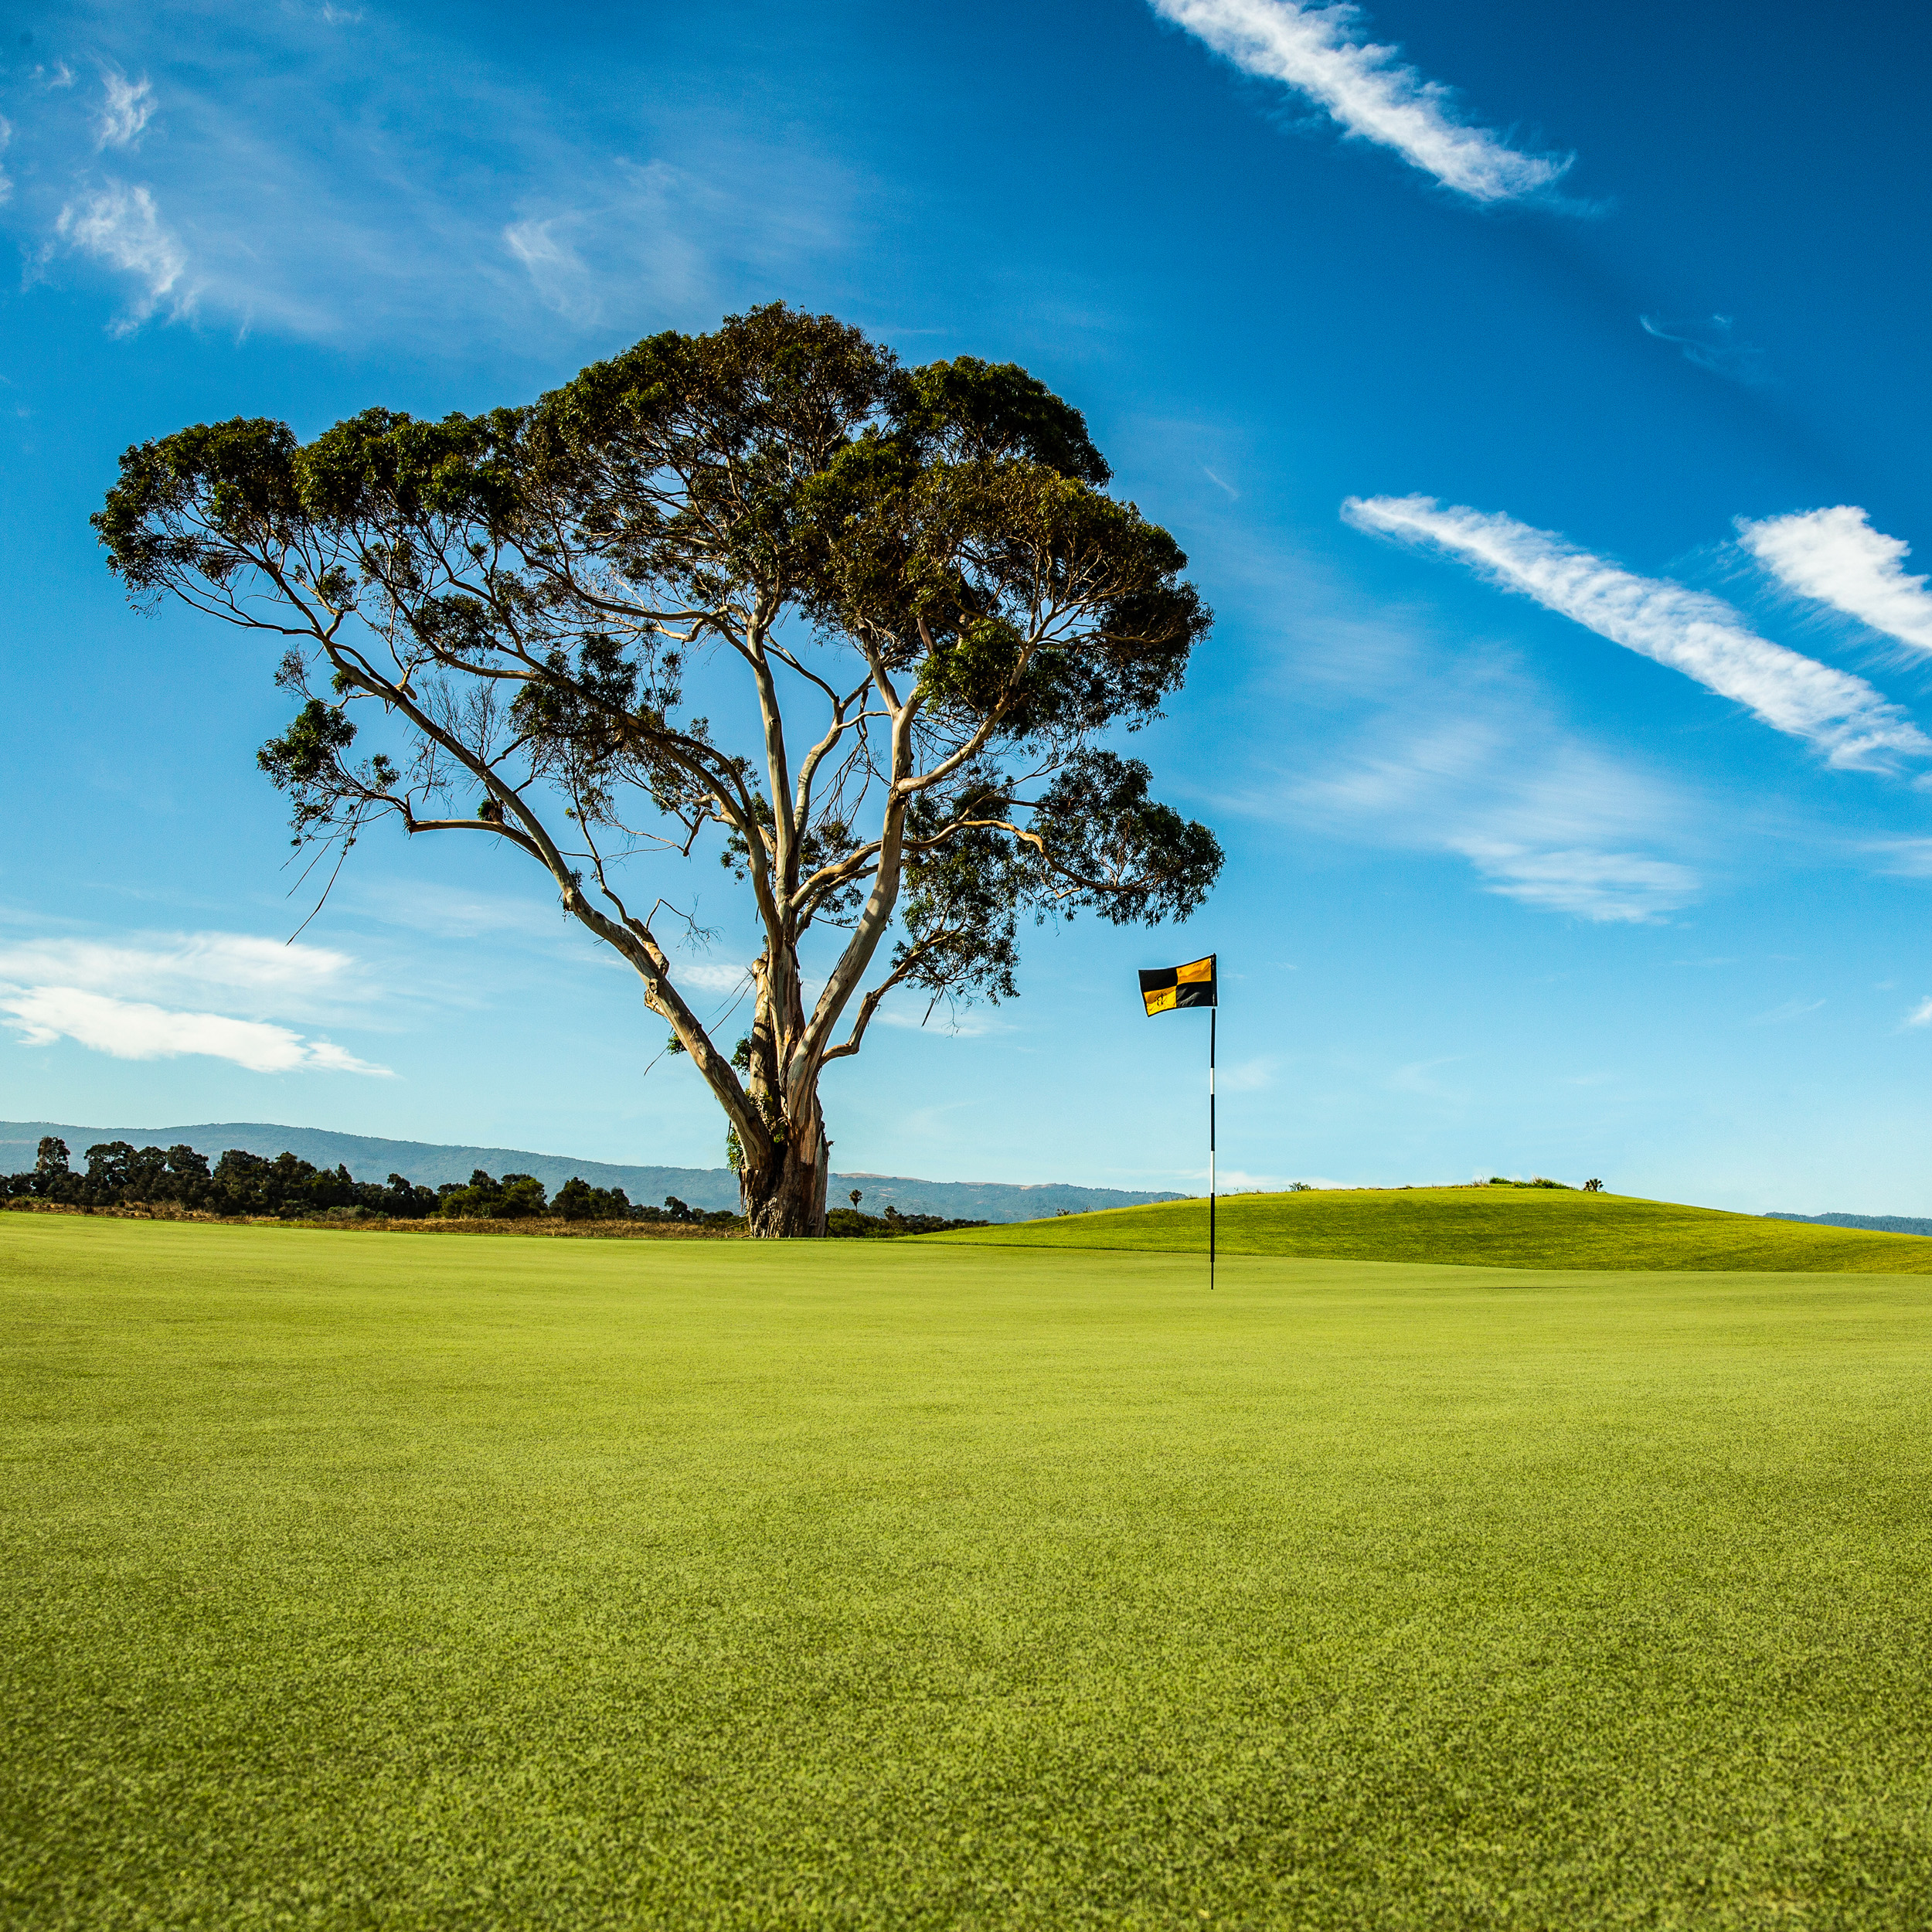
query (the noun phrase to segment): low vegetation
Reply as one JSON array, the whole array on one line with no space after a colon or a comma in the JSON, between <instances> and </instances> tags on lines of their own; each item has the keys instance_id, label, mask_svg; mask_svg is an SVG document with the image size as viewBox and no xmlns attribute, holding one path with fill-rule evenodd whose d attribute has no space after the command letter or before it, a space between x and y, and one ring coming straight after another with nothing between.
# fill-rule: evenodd
<instances>
[{"instance_id":1,"label":"low vegetation","mask_svg":"<svg viewBox=\"0 0 1932 1932\"><path fill-rule=\"evenodd\" d=\"M951 1219L922 1213L905 1214L890 1204L878 1216L865 1214L853 1208L832 1209L828 1214L826 1234L835 1238L876 1239L966 1230L991 1225L984 1220Z\"/></svg>"},{"instance_id":2,"label":"low vegetation","mask_svg":"<svg viewBox=\"0 0 1932 1932\"><path fill-rule=\"evenodd\" d=\"M1471 1187L1311 1190L1229 1196L1218 1203L1217 1243L1223 1253L1549 1268L1932 1273L1932 1241L1910 1235L1837 1229L1533 1182ZM1001 1245L1205 1253L1208 1238L1208 1202L1192 1199L998 1226L945 1238Z\"/></svg>"},{"instance_id":3,"label":"low vegetation","mask_svg":"<svg viewBox=\"0 0 1932 1932\"><path fill-rule=\"evenodd\" d=\"M1804 1926L1883 1932L1932 1924L1932 1387L1923 1372L1932 1287L1925 1277L1539 1274L1232 1257L1211 1300L1194 1257L947 1244L379 1240L328 1230L0 1215L0 1515L9 1581L0 1597L0 1920L17 1932L291 1926L616 1932L616 1927L1280 1927L1322 1932Z\"/></svg>"},{"instance_id":4,"label":"low vegetation","mask_svg":"<svg viewBox=\"0 0 1932 1932\"><path fill-rule=\"evenodd\" d=\"M86 1170L74 1173L66 1143L49 1136L39 1143L36 1168L7 1178L5 1191L11 1199L80 1208L172 1207L194 1214L300 1220L325 1217L417 1221L427 1219L524 1220L546 1216L573 1222L632 1220L726 1229L744 1225L740 1216L693 1209L673 1196L661 1207L631 1205L623 1189L597 1189L573 1175L549 1199L542 1183L529 1175L509 1174L498 1179L477 1168L468 1183L446 1183L432 1189L393 1172L385 1183L357 1182L345 1165L322 1169L287 1151L273 1158L229 1149L214 1165L189 1145L137 1148L125 1141L98 1143L86 1150Z\"/></svg>"},{"instance_id":5,"label":"low vegetation","mask_svg":"<svg viewBox=\"0 0 1932 1932\"><path fill-rule=\"evenodd\" d=\"M230 1149L214 1165L189 1145L136 1148L127 1141L100 1142L87 1149L85 1172L74 1173L65 1142L48 1136L40 1141L36 1168L0 1179L0 1196L12 1204L93 1211L144 1211L166 1216L342 1222L380 1226L507 1223L551 1233L557 1223L582 1233L691 1232L743 1233L745 1219L728 1211L696 1209L673 1195L660 1207L631 1204L622 1188L599 1189L573 1175L551 1197L532 1175L474 1171L469 1182L428 1188L393 1172L385 1183L358 1182L344 1165L323 1169L287 1151L271 1158ZM855 1203L830 1216L827 1233L835 1237L873 1238L966 1230L987 1225L983 1221L901 1213L892 1206L880 1217L858 1213Z\"/></svg>"}]
</instances>

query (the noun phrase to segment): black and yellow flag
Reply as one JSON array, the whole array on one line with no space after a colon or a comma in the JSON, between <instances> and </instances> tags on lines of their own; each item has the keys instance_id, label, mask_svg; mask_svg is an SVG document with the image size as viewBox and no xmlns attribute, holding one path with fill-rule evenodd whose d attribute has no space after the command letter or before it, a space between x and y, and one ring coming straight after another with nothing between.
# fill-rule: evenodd
<instances>
[{"instance_id":1,"label":"black and yellow flag","mask_svg":"<svg viewBox=\"0 0 1932 1932\"><path fill-rule=\"evenodd\" d=\"M1171 968L1140 971L1138 976L1147 1015L1151 1017L1168 1011L1182 1009L1216 1006L1216 957L1212 954L1201 960Z\"/></svg>"}]
</instances>

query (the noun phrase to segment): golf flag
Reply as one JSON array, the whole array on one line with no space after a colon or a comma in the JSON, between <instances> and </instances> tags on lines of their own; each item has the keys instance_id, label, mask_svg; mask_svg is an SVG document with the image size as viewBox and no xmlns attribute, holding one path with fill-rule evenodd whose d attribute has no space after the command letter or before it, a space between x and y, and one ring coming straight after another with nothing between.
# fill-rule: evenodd
<instances>
[{"instance_id":1,"label":"golf flag","mask_svg":"<svg viewBox=\"0 0 1932 1932\"><path fill-rule=\"evenodd\" d=\"M1192 1008L1217 1006L1216 954L1202 959L1174 968L1141 971L1138 975L1147 1015L1150 1018L1167 1011Z\"/></svg>"},{"instance_id":2,"label":"golf flag","mask_svg":"<svg viewBox=\"0 0 1932 1932\"><path fill-rule=\"evenodd\" d=\"M1141 971L1138 975L1147 1017L1153 1017L1169 1011L1206 1007L1210 1012L1209 1068L1209 1287L1213 1287L1216 1250L1216 1153L1215 1080L1216 1036L1218 1030L1217 955L1212 954L1195 961L1169 968Z\"/></svg>"}]
</instances>

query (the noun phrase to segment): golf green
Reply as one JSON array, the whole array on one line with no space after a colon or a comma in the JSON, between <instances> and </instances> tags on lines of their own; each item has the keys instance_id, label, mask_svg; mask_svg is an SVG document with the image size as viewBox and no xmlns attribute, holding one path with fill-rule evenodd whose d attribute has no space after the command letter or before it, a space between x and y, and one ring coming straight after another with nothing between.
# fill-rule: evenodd
<instances>
[{"instance_id":1,"label":"golf green","mask_svg":"<svg viewBox=\"0 0 1932 1932\"><path fill-rule=\"evenodd\" d=\"M1229 1196L1219 1202L1216 1223L1220 1253L1536 1268L1794 1272L1932 1273L1932 1240L1918 1236L1797 1223L1678 1203L1563 1189L1505 1186L1326 1190ZM924 1237L971 1245L1206 1253L1210 1208L1206 1199L1193 1199Z\"/></svg>"},{"instance_id":2,"label":"golf green","mask_svg":"<svg viewBox=\"0 0 1932 1932\"><path fill-rule=\"evenodd\" d=\"M1586 1274L1233 1256L1210 1298L1194 1257L948 1244L489 1241L0 1215L5 1580L0 1611L0 1920L16 1928L1183 1927L1898 1927L1932 1924L1932 1278L1864 1274Z\"/></svg>"}]
</instances>

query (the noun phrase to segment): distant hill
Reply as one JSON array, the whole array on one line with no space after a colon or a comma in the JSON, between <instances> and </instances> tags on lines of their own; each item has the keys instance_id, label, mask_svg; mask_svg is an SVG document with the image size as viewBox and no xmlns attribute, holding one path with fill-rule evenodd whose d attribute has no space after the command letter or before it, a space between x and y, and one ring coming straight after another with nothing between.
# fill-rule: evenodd
<instances>
[{"instance_id":1,"label":"distant hill","mask_svg":"<svg viewBox=\"0 0 1932 1932\"><path fill-rule=\"evenodd\" d=\"M1794 1217L1766 1217L1584 1191L1506 1187L1328 1190L1228 1197L1219 1204L1219 1248L1223 1256L1264 1255L1559 1270L1932 1274L1932 1246L1900 1233L1833 1225L1792 1225ZM1205 1199L1170 1203L920 1238L933 1241L1206 1253L1209 1208Z\"/></svg>"},{"instance_id":2,"label":"distant hill","mask_svg":"<svg viewBox=\"0 0 1932 1932\"><path fill-rule=\"evenodd\" d=\"M553 1192L574 1175L598 1187L622 1187L636 1205L658 1205L672 1194L699 1209L737 1209L737 1179L729 1170L628 1165L496 1147L452 1145L393 1140L264 1123L231 1123L149 1128L97 1127L56 1123L0 1121L0 1173L31 1168L40 1138L51 1134L66 1141L77 1168L89 1145L122 1139L138 1146L185 1144L214 1159L231 1148L270 1158L286 1151L324 1168L345 1165L355 1179L382 1182L393 1171L422 1185L468 1181L474 1169L532 1175ZM862 1189L866 1212L880 1213L889 1204L903 1212L1010 1223L1046 1216L1184 1199L1182 1196L1052 1184L1033 1185L927 1180L861 1173L832 1177L833 1204L843 1206L852 1188Z\"/></svg>"},{"instance_id":3,"label":"distant hill","mask_svg":"<svg viewBox=\"0 0 1932 1932\"><path fill-rule=\"evenodd\" d=\"M1809 1216L1785 1212L1771 1211L1763 1218L1843 1228L1927 1236L1932 1236L1932 1219L1899 1216L1866 1216L1834 1213Z\"/></svg>"}]
</instances>

